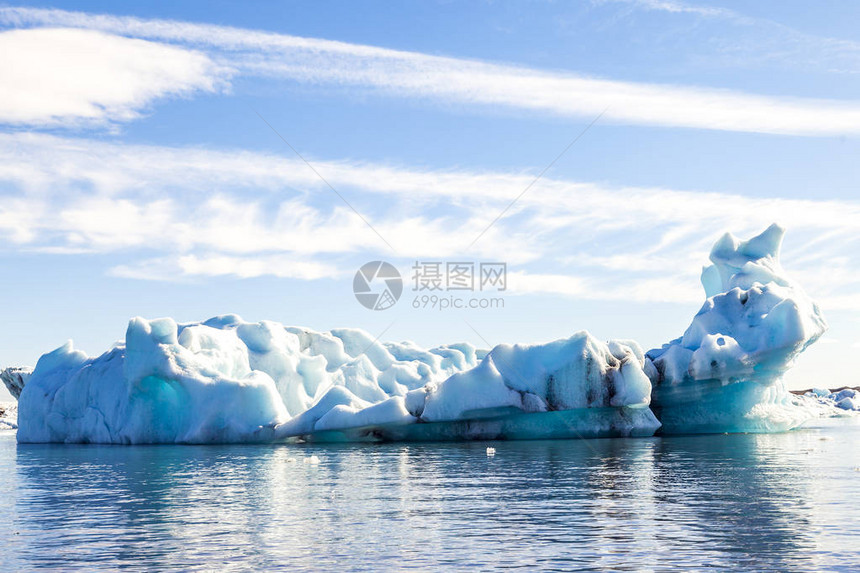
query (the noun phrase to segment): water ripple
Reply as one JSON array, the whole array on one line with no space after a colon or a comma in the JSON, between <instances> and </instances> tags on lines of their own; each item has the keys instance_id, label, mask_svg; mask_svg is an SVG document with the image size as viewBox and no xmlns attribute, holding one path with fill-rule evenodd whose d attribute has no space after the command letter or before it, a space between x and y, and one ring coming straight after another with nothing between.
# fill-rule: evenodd
<instances>
[{"instance_id":1,"label":"water ripple","mask_svg":"<svg viewBox=\"0 0 860 573\"><path fill-rule=\"evenodd\" d=\"M858 569L860 524L855 507L860 489L859 427L803 430L789 434L674 437L668 438L496 443L496 456L486 457L484 443L302 446L16 446L12 433L0 433L0 558L7 569L160 570L335 569L342 570L465 569L667 571L711 568L784 571ZM315 454L320 463L302 463Z\"/></svg>"}]
</instances>

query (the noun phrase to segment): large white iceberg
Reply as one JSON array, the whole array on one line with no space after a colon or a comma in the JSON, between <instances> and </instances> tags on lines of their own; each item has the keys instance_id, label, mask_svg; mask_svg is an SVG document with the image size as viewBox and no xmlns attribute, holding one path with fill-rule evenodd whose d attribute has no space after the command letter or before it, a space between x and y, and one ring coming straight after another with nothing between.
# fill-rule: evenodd
<instances>
[{"instance_id":1,"label":"large white iceberg","mask_svg":"<svg viewBox=\"0 0 860 573\"><path fill-rule=\"evenodd\" d=\"M818 307L784 271L778 260L784 229L773 225L761 234L747 241L741 241L730 234L724 235L713 247L710 257L713 264L703 269L702 282L708 298L682 337L647 353L649 373L653 385L652 406L666 432L780 431L797 426L809 417L809 412L799 406L782 383L782 376L791 366L796 356L823 334L827 326Z\"/></svg>"},{"instance_id":2,"label":"large white iceberg","mask_svg":"<svg viewBox=\"0 0 860 573\"><path fill-rule=\"evenodd\" d=\"M803 421L804 411L793 403L780 378L795 356L824 332L825 324L816 305L783 273L777 258L783 230L774 225L758 237L743 243L727 235L716 244L702 279L709 298L683 337L645 355L635 341L599 341L586 332L542 345L500 345L487 352L464 343L423 349L411 343L380 343L361 330L347 329L319 332L268 322L248 323L231 314L200 323L178 324L171 319L131 319L124 341L99 357L89 357L69 343L41 357L31 376L21 375L17 436L20 442L164 443L252 442L290 440L344 441L561 438L651 435L661 427L669 432L768 431L790 428Z\"/></svg>"},{"instance_id":3,"label":"large white iceberg","mask_svg":"<svg viewBox=\"0 0 860 573\"><path fill-rule=\"evenodd\" d=\"M379 343L363 331L343 329L323 333L267 322L247 323L232 314L201 323L178 324L171 319L131 319L124 343L93 359L67 344L41 358L19 398L19 442L188 443L266 441L293 438L339 440L495 438L532 436L541 423L558 426L550 433L559 437L650 434L660 425L648 408L651 385L643 371L644 355L635 343L601 343L583 331L566 340L539 346L498 346L488 354L466 343L423 350L411 344ZM515 414L547 414L539 418L508 419Z\"/></svg>"}]
</instances>

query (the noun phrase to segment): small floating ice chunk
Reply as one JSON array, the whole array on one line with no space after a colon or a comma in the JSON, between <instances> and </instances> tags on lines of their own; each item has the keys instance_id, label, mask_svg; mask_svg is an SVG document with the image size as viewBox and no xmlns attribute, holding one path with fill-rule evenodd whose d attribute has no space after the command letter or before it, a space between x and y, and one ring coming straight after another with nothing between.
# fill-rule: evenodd
<instances>
[{"instance_id":1,"label":"small floating ice chunk","mask_svg":"<svg viewBox=\"0 0 860 573\"><path fill-rule=\"evenodd\" d=\"M846 398L855 399L860 398L857 391L850 388L846 388L833 395L832 398L834 401L839 402Z\"/></svg>"},{"instance_id":2,"label":"small floating ice chunk","mask_svg":"<svg viewBox=\"0 0 860 573\"><path fill-rule=\"evenodd\" d=\"M319 457L315 455L312 455L309 457L304 458L304 463L308 465L317 465L321 462Z\"/></svg>"},{"instance_id":3,"label":"small floating ice chunk","mask_svg":"<svg viewBox=\"0 0 860 573\"><path fill-rule=\"evenodd\" d=\"M486 449L486 453L487 457L494 457L496 452L496 449L493 447L487 447Z\"/></svg>"}]
</instances>

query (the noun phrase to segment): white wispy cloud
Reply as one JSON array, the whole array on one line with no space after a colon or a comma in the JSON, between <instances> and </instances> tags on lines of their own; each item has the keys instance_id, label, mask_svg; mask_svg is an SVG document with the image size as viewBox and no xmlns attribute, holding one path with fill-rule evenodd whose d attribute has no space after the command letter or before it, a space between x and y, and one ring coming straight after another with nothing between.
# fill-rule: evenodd
<instances>
[{"instance_id":1,"label":"white wispy cloud","mask_svg":"<svg viewBox=\"0 0 860 573\"><path fill-rule=\"evenodd\" d=\"M663 11L671 13L686 14L693 14L702 16L719 17L733 17L737 14L730 10L724 8L702 5L688 3L675 0L591 0L596 4L602 4L621 3L634 5L648 10Z\"/></svg>"},{"instance_id":2,"label":"white wispy cloud","mask_svg":"<svg viewBox=\"0 0 860 573\"><path fill-rule=\"evenodd\" d=\"M619 123L797 135L860 134L860 101L763 96L736 91L691 86L652 84L589 77L569 72L550 71L325 40L205 24L96 15L68 11L21 8L1 8L0 21L7 26L53 26L84 28L112 34L181 44L205 51L212 59L238 73L281 77L298 83L369 88L397 97L482 106L495 106L540 112L565 117L592 117L605 110L605 120Z\"/></svg>"},{"instance_id":3,"label":"white wispy cloud","mask_svg":"<svg viewBox=\"0 0 860 573\"><path fill-rule=\"evenodd\" d=\"M342 275L354 269L355 258L384 257L406 265L415 258L505 260L511 265L512 293L551 293L608 300L693 301L702 299L697 276L712 242L726 229L748 237L776 220L789 227L784 265L829 308L860 309L857 291L860 286L860 202L747 197L739 194L606 186L544 178L467 252L467 246L534 177L526 173L420 170L357 162L308 159L396 249L395 254L299 160L278 155L237 151L116 144L94 140L21 133L0 135L0 231L7 239L4 250L64 253L122 253L127 262L111 272L127 277L169 280L228 275L243 277L274 275L308 280Z\"/></svg>"},{"instance_id":4,"label":"white wispy cloud","mask_svg":"<svg viewBox=\"0 0 860 573\"><path fill-rule=\"evenodd\" d=\"M110 34L96 30L40 28L11 30L0 33L0 123L15 124L68 125L95 124L136 119L144 109L156 99L168 96L186 96L198 91L212 92L226 76L226 69L216 64L206 55L196 50Z\"/></svg>"},{"instance_id":5,"label":"white wispy cloud","mask_svg":"<svg viewBox=\"0 0 860 573\"><path fill-rule=\"evenodd\" d=\"M762 65L771 66L775 64L792 69L806 69L817 72L844 73L853 74L860 73L860 42L850 38L836 38L809 33L770 19L750 16L736 10L699 3L683 2L676 0L591 0L596 5L610 4L627 5L633 9L664 13L671 17L683 17L718 23L718 26L708 31L697 25L690 27L691 33L702 39L710 51L706 57L687 54L699 65L727 64L743 67Z\"/></svg>"},{"instance_id":6,"label":"white wispy cloud","mask_svg":"<svg viewBox=\"0 0 860 573\"><path fill-rule=\"evenodd\" d=\"M235 276L241 278L253 278L261 276L272 276L305 280L334 279L344 276L346 272L334 265L306 259L290 254L258 255L251 257L243 257L212 253L208 254L189 254L148 259L129 265L118 265L109 270L109 275L140 280L161 281L180 281L187 277Z\"/></svg>"}]
</instances>

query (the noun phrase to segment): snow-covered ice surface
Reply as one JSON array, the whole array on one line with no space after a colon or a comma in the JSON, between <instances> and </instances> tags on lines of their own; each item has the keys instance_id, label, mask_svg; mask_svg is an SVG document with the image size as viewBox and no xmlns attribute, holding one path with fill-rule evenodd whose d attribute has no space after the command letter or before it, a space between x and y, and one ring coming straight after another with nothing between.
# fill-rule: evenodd
<instances>
[{"instance_id":1,"label":"snow-covered ice surface","mask_svg":"<svg viewBox=\"0 0 860 573\"><path fill-rule=\"evenodd\" d=\"M860 413L860 389L856 388L845 388L835 391L830 391L829 389L813 388L797 398L799 400L808 407L812 404L820 406L821 414L822 417L833 417L849 415L853 413Z\"/></svg>"},{"instance_id":2,"label":"snow-covered ice surface","mask_svg":"<svg viewBox=\"0 0 860 573\"><path fill-rule=\"evenodd\" d=\"M0 402L0 430L15 430L18 426L18 405L14 402Z\"/></svg>"},{"instance_id":3,"label":"snow-covered ice surface","mask_svg":"<svg viewBox=\"0 0 860 573\"><path fill-rule=\"evenodd\" d=\"M319 332L268 322L248 323L231 314L200 323L178 324L171 319L131 319L124 342L97 357L89 357L69 343L42 357L30 377L22 369L18 440L24 442L168 443L255 442L294 439L333 441L492 439L634 436L653 434L661 425L669 432L772 431L795 427L811 415L782 385L781 377L797 354L821 335L826 327L816 305L783 272L777 260L783 229L774 226L746 243L726 234L715 246L702 277L708 299L683 337L645 354L634 341L600 341L583 331L561 340L539 345L500 345L487 352L464 343L423 349L411 343L381 343L362 330L347 329Z\"/></svg>"},{"instance_id":4,"label":"snow-covered ice surface","mask_svg":"<svg viewBox=\"0 0 860 573\"><path fill-rule=\"evenodd\" d=\"M343 329L324 334L269 322L247 323L231 314L200 323L178 324L171 319L145 320L137 317L129 322L125 342L92 359L69 343L41 357L19 400L19 442L54 442L145 443L266 441L286 436L285 431L274 432L285 423L318 412L320 417L333 407L349 405L373 420L396 421L401 412L390 406L389 397L403 397L409 391L446 378L454 372L475 366L482 354L469 344L445 346L426 351L409 344L380 344L363 331Z\"/></svg>"},{"instance_id":5,"label":"snow-covered ice surface","mask_svg":"<svg viewBox=\"0 0 860 573\"><path fill-rule=\"evenodd\" d=\"M702 282L708 298L682 337L646 354L654 368L648 371L653 383L652 407L668 432L779 431L795 427L810 417L810 412L796 401L785 389L781 376L792 366L795 357L824 333L826 324L818 307L784 271L778 260L784 229L773 225L761 234L747 241L740 241L730 234L724 235L713 247L710 257L713 264L703 269Z\"/></svg>"},{"instance_id":6,"label":"snow-covered ice surface","mask_svg":"<svg viewBox=\"0 0 860 573\"><path fill-rule=\"evenodd\" d=\"M0 431L5 430L13 430L17 428L17 403L13 402L0 402Z\"/></svg>"},{"instance_id":7,"label":"snow-covered ice surface","mask_svg":"<svg viewBox=\"0 0 860 573\"><path fill-rule=\"evenodd\" d=\"M22 442L190 443L264 441L301 437L320 440L441 439L548 436L557 437L651 434L660 425L648 408L650 383L643 371L644 355L632 342L601 343L583 331L567 339L539 346L500 345L488 354L464 343L424 350L409 343L379 343L363 331L342 329L325 334L269 322L247 323L232 314L193 324L176 324L172 319L145 320L137 317L130 322L124 343L93 359L68 343L41 358L21 395L18 438Z\"/></svg>"}]
</instances>

